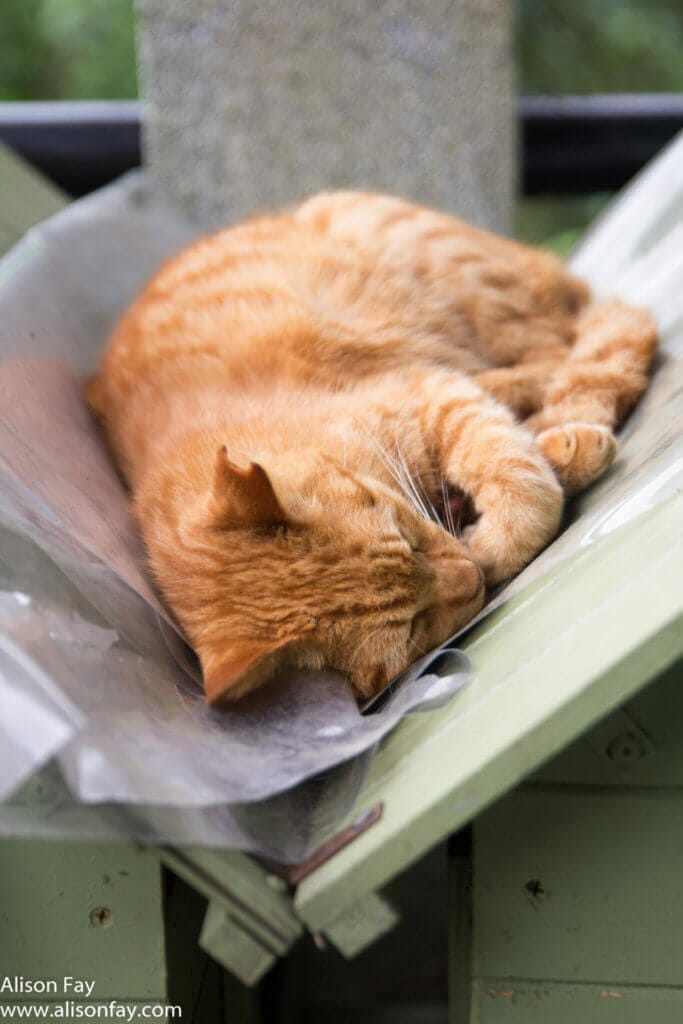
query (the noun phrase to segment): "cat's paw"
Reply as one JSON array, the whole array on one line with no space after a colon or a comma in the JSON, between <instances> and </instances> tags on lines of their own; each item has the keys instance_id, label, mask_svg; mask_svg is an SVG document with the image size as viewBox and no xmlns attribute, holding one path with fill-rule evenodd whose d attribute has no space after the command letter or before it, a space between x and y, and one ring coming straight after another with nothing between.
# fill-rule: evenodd
<instances>
[{"instance_id":1,"label":"cat's paw","mask_svg":"<svg viewBox=\"0 0 683 1024\"><path fill-rule=\"evenodd\" d=\"M509 495L502 492L494 508L483 514L479 520L464 531L462 538L469 548L472 557L483 573L487 586L494 586L522 570L555 535L560 524L564 499L562 491L553 475L548 471L549 480L538 479L534 488L529 488L523 499L513 493Z\"/></svg>"},{"instance_id":2,"label":"cat's paw","mask_svg":"<svg viewBox=\"0 0 683 1024\"><path fill-rule=\"evenodd\" d=\"M566 493L576 493L586 488L606 472L614 460L617 448L616 441L609 427L593 424L571 423L543 430L536 438L536 443L553 467Z\"/></svg>"}]
</instances>

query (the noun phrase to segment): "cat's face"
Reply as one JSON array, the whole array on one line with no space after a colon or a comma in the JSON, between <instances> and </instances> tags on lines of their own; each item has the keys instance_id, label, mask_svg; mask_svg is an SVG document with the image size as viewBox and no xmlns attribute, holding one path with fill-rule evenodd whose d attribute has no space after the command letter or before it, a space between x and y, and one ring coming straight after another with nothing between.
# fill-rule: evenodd
<instances>
[{"instance_id":1,"label":"cat's face","mask_svg":"<svg viewBox=\"0 0 683 1024\"><path fill-rule=\"evenodd\" d=\"M385 485L353 475L324 454L269 462L267 471L255 463L240 469L222 451L218 457L214 488L201 513L184 528L180 546L154 558L156 573L202 663L206 692L211 702L238 697L268 679L281 665L333 668L348 675L360 697L373 695L403 669L468 622L484 604L483 576L464 546L433 521L424 519L404 498Z\"/></svg>"}]
</instances>

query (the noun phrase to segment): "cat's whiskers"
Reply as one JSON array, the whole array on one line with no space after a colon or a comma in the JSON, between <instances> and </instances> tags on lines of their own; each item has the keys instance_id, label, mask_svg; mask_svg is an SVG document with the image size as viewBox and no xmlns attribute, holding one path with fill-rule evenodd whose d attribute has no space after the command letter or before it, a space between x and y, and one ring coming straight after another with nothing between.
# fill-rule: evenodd
<instances>
[{"instance_id":1,"label":"cat's whiskers","mask_svg":"<svg viewBox=\"0 0 683 1024\"><path fill-rule=\"evenodd\" d=\"M368 644L377 637L377 635L381 632L383 627L377 627L361 640L355 650L352 658L349 663L348 670L351 671L354 667L360 655Z\"/></svg>"},{"instance_id":2,"label":"cat's whiskers","mask_svg":"<svg viewBox=\"0 0 683 1024\"><path fill-rule=\"evenodd\" d=\"M398 430L396 430L394 441L397 459L396 464L396 468L400 473L406 489L410 492L413 504L424 518L430 518L427 508L418 491L410 471L407 461L399 443L398 436Z\"/></svg>"},{"instance_id":3,"label":"cat's whiskers","mask_svg":"<svg viewBox=\"0 0 683 1024\"><path fill-rule=\"evenodd\" d=\"M376 437L371 434L370 431L364 428L364 432L374 447L377 455L405 498L415 509L420 515L424 515L424 510L419 507L416 503L415 498L409 487L404 475L398 463Z\"/></svg>"},{"instance_id":4,"label":"cat's whiskers","mask_svg":"<svg viewBox=\"0 0 683 1024\"><path fill-rule=\"evenodd\" d=\"M425 655L430 653L423 648L411 637L408 641L409 645L415 648L416 651L421 655Z\"/></svg>"},{"instance_id":5,"label":"cat's whiskers","mask_svg":"<svg viewBox=\"0 0 683 1024\"><path fill-rule=\"evenodd\" d=\"M424 486L422 479L418 473L417 480L422 490L422 492L431 512L431 517L435 522L443 527L444 525L441 517L439 514L437 509L431 499L427 490Z\"/></svg>"},{"instance_id":6,"label":"cat's whiskers","mask_svg":"<svg viewBox=\"0 0 683 1024\"><path fill-rule=\"evenodd\" d=\"M407 470L397 463L395 467L396 474L396 478L400 483L402 492L406 498L418 514L424 519L431 519L428 511L415 487L414 483Z\"/></svg>"},{"instance_id":7,"label":"cat's whiskers","mask_svg":"<svg viewBox=\"0 0 683 1024\"><path fill-rule=\"evenodd\" d=\"M415 496L424 517L430 519L443 527L443 523L433 503L430 498L419 474L413 474L410 469L405 454L401 448L397 436L396 439L396 447L397 453L401 459L403 469L408 482Z\"/></svg>"},{"instance_id":8,"label":"cat's whiskers","mask_svg":"<svg viewBox=\"0 0 683 1024\"><path fill-rule=\"evenodd\" d=\"M447 485L445 479L441 476L441 487L444 513L445 527L452 537L457 538L459 534L453 516L453 511L449 501Z\"/></svg>"}]
</instances>

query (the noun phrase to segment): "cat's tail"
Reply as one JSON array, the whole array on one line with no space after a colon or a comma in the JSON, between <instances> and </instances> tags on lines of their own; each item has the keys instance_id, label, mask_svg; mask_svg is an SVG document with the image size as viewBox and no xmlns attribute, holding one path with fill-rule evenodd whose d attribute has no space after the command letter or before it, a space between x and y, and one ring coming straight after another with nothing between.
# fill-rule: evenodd
<instances>
[{"instance_id":1,"label":"cat's tail","mask_svg":"<svg viewBox=\"0 0 683 1024\"><path fill-rule=\"evenodd\" d=\"M628 304L617 298L592 303L578 318L576 339L567 359L559 366L548 385L542 410L526 422L534 430L556 425L577 422L603 425L610 428L618 427L647 388L648 376L657 350L658 334L655 319L648 310Z\"/></svg>"},{"instance_id":2,"label":"cat's tail","mask_svg":"<svg viewBox=\"0 0 683 1024\"><path fill-rule=\"evenodd\" d=\"M577 336L571 354L552 383L548 396L550 404L565 402L572 393L579 400L582 393L592 402L599 399L605 410L602 422L611 427L619 426L646 389L650 370L657 351L658 339L657 325L651 312L641 307L630 305L617 298L613 298L594 303L580 315L577 326Z\"/></svg>"}]
</instances>

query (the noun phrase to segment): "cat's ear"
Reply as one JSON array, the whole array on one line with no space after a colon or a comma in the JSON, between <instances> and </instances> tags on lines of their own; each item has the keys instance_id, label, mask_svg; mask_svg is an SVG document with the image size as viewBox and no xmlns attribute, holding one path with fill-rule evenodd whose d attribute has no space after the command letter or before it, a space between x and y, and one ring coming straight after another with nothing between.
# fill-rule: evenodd
<instances>
[{"instance_id":1,"label":"cat's ear","mask_svg":"<svg viewBox=\"0 0 683 1024\"><path fill-rule=\"evenodd\" d=\"M199 654L203 672L204 688L208 704L214 705L239 698L256 687L274 672L274 655L286 645L277 642L249 641L238 641L219 653L202 657L201 650Z\"/></svg>"},{"instance_id":2,"label":"cat's ear","mask_svg":"<svg viewBox=\"0 0 683 1024\"><path fill-rule=\"evenodd\" d=\"M215 466L212 497L213 509L220 519L225 521L226 525L247 526L267 526L285 522L286 516L278 499L266 471L258 463L252 462L246 467L237 466L229 459L226 447L222 447L218 452Z\"/></svg>"}]
</instances>

